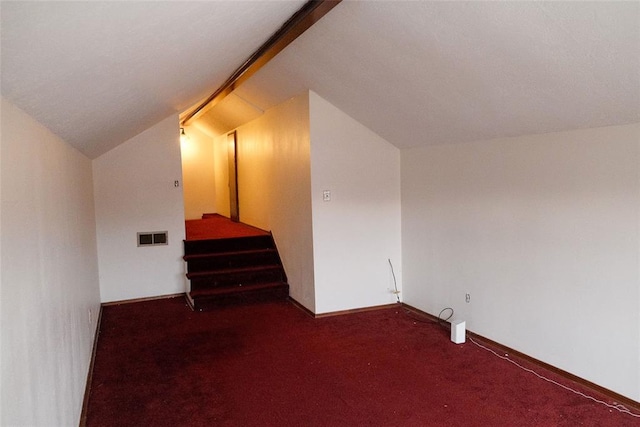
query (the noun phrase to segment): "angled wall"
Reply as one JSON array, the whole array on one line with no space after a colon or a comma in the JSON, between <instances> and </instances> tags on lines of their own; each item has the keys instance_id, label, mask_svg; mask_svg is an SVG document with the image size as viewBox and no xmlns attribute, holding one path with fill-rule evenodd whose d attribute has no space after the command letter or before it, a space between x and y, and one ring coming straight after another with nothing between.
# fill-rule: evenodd
<instances>
[{"instance_id":1,"label":"angled wall","mask_svg":"<svg viewBox=\"0 0 640 427\"><path fill-rule=\"evenodd\" d=\"M393 279L388 259L394 262L398 285L401 290L400 199L400 151L314 93L309 92L270 109L262 116L238 128L238 179L241 221L273 232L285 266L291 288L291 297L316 314L387 304L395 302ZM226 136L216 139L216 152L225 153ZM331 189L333 196L331 203L322 202L323 189Z\"/></svg>"},{"instance_id":2,"label":"angled wall","mask_svg":"<svg viewBox=\"0 0 640 427\"><path fill-rule=\"evenodd\" d=\"M0 240L1 252L0 312L1 336L1 425L62 426L78 425L100 305L95 230L91 161L30 117L3 99L1 117L1 234Z\"/></svg>"},{"instance_id":3,"label":"angled wall","mask_svg":"<svg viewBox=\"0 0 640 427\"><path fill-rule=\"evenodd\" d=\"M115 301L180 293L186 291L186 280L184 276L183 243L185 236L183 195L182 186L174 187L174 181L182 181L180 146L179 139L179 124L177 115L166 119L112 150L93 160L93 169L101 297L103 302ZM149 232L168 231L168 246L137 247L137 232Z\"/></svg>"},{"instance_id":4,"label":"angled wall","mask_svg":"<svg viewBox=\"0 0 640 427\"><path fill-rule=\"evenodd\" d=\"M402 150L402 199L404 286L405 302L433 314L445 307L454 307L457 319L466 320L468 329L640 402L640 124L630 125ZM471 294L471 303L465 303L465 293Z\"/></svg>"},{"instance_id":5,"label":"angled wall","mask_svg":"<svg viewBox=\"0 0 640 427\"><path fill-rule=\"evenodd\" d=\"M313 250L311 216L309 122L309 98L307 93L287 101L267 111L261 116L237 129L239 209L241 221L273 232L289 280L291 296L311 311L315 309L313 274ZM226 137L217 140L226 147Z\"/></svg>"},{"instance_id":6,"label":"angled wall","mask_svg":"<svg viewBox=\"0 0 640 427\"><path fill-rule=\"evenodd\" d=\"M393 276L389 260L394 266L398 289L402 289L400 186L400 151L385 140L313 92L310 93L311 159L311 186L316 314L395 303ZM331 201L323 201L324 191L331 191Z\"/></svg>"}]
</instances>

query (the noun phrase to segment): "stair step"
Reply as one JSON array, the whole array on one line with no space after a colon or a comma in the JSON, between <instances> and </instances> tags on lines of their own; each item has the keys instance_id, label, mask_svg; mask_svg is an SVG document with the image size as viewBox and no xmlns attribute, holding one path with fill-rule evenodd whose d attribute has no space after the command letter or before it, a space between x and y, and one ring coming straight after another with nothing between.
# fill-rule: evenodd
<instances>
[{"instance_id":1,"label":"stair step","mask_svg":"<svg viewBox=\"0 0 640 427\"><path fill-rule=\"evenodd\" d=\"M208 271L215 271L223 269L238 268L253 266L270 265L280 263L276 249L257 249L255 250L236 251L220 253L189 255L184 257L187 264L187 272L190 273Z\"/></svg>"},{"instance_id":2,"label":"stair step","mask_svg":"<svg viewBox=\"0 0 640 427\"><path fill-rule=\"evenodd\" d=\"M239 275L247 273L252 273L272 271L276 271L281 270L282 267L280 265L272 264L271 265L267 265L250 267L234 268L214 270L189 273L188 272L187 277L190 280L206 277L215 277L222 276Z\"/></svg>"},{"instance_id":3,"label":"stair step","mask_svg":"<svg viewBox=\"0 0 640 427\"><path fill-rule=\"evenodd\" d=\"M271 235L253 236L236 238L218 239L184 241L185 256L190 256L195 254L212 253L249 250L274 248L273 240Z\"/></svg>"},{"instance_id":4,"label":"stair step","mask_svg":"<svg viewBox=\"0 0 640 427\"><path fill-rule=\"evenodd\" d=\"M240 286L233 288L226 288L220 291L212 289L197 291L192 291L187 294L187 300L193 309L199 311L242 303L246 303L270 301L284 301L288 299L289 289L288 284L281 282L274 282L270 283L262 283L249 286Z\"/></svg>"},{"instance_id":5,"label":"stair step","mask_svg":"<svg viewBox=\"0 0 640 427\"><path fill-rule=\"evenodd\" d=\"M269 266L262 266L210 271L190 273L187 276L191 283L191 291L213 288L229 288L240 284L245 285L257 283L276 282L280 281L285 283L286 279L281 265L271 265Z\"/></svg>"},{"instance_id":6,"label":"stair step","mask_svg":"<svg viewBox=\"0 0 640 427\"><path fill-rule=\"evenodd\" d=\"M232 287L207 289L191 291L190 294L193 299L210 297L215 296L247 292L252 292L260 290L275 289L284 287L288 287L288 285L282 282L270 282L268 283L259 283L247 285L239 285Z\"/></svg>"},{"instance_id":7,"label":"stair step","mask_svg":"<svg viewBox=\"0 0 640 427\"><path fill-rule=\"evenodd\" d=\"M219 257L226 257L244 255L250 255L268 253L276 253L275 249L271 248L265 249L256 249L235 251L225 252L203 253L182 256L185 261L197 260L206 258Z\"/></svg>"}]
</instances>

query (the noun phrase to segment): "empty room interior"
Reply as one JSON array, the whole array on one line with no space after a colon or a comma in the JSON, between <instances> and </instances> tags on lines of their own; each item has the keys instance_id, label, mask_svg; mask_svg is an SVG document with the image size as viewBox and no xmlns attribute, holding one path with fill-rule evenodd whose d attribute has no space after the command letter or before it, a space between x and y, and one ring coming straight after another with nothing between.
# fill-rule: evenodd
<instances>
[{"instance_id":1,"label":"empty room interior","mask_svg":"<svg viewBox=\"0 0 640 427\"><path fill-rule=\"evenodd\" d=\"M188 297L191 289L185 266L185 224L213 214L268 232L277 246L291 303L315 320L399 305L434 318L448 308L468 331L620 398L640 415L640 1L555 2L289 1L133 2L1 2L0 253L1 386L0 425L80 425L102 311L113 304ZM141 234L158 240L158 246L141 244Z\"/></svg>"}]
</instances>

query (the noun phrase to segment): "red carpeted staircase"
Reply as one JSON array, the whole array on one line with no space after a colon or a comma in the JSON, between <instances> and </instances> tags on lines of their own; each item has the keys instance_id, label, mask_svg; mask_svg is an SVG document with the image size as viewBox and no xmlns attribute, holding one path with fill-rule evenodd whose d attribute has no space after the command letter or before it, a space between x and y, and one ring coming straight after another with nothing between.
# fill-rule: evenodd
<instances>
[{"instance_id":1,"label":"red carpeted staircase","mask_svg":"<svg viewBox=\"0 0 640 427\"><path fill-rule=\"evenodd\" d=\"M289 288L284 270L272 236L266 235L202 240L185 240L184 245L185 252L184 259L187 263L187 276L191 284L187 299L194 310L203 310L229 304L277 299L282 300L288 298Z\"/></svg>"}]
</instances>

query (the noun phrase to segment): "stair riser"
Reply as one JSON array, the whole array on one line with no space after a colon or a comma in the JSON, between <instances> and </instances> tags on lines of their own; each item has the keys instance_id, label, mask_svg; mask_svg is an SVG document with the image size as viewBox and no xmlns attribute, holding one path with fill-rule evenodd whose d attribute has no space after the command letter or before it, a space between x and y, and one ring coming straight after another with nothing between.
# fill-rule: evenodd
<instances>
[{"instance_id":1,"label":"stair riser","mask_svg":"<svg viewBox=\"0 0 640 427\"><path fill-rule=\"evenodd\" d=\"M268 253L248 254L238 254L226 256L214 256L203 258L192 259L187 261L187 271L190 273L195 272L210 271L220 269L239 268L253 266L278 264L279 260L276 252L266 252Z\"/></svg>"},{"instance_id":2,"label":"stair riser","mask_svg":"<svg viewBox=\"0 0 640 427\"><path fill-rule=\"evenodd\" d=\"M255 302L272 301L283 301L287 300L289 293L289 286L285 285L276 289L254 291L250 291L229 295L221 295L213 297L193 298L194 310L204 310L238 304L243 304Z\"/></svg>"},{"instance_id":3,"label":"stair riser","mask_svg":"<svg viewBox=\"0 0 640 427\"><path fill-rule=\"evenodd\" d=\"M271 236L252 236L252 237L229 239L185 241L184 243L185 255L199 254L204 253L217 253L259 249L273 249L273 242Z\"/></svg>"},{"instance_id":4,"label":"stair riser","mask_svg":"<svg viewBox=\"0 0 640 427\"><path fill-rule=\"evenodd\" d=\"M277 282L283 280L283 276L281 271L266 271L268 272L250 273L218 274L214 274L199 278L194 278L190 280L191 284L191 290L200 290L225 287L233 287L242 284L248 285L254 283Z\"/></svg>"}]
</instances>

